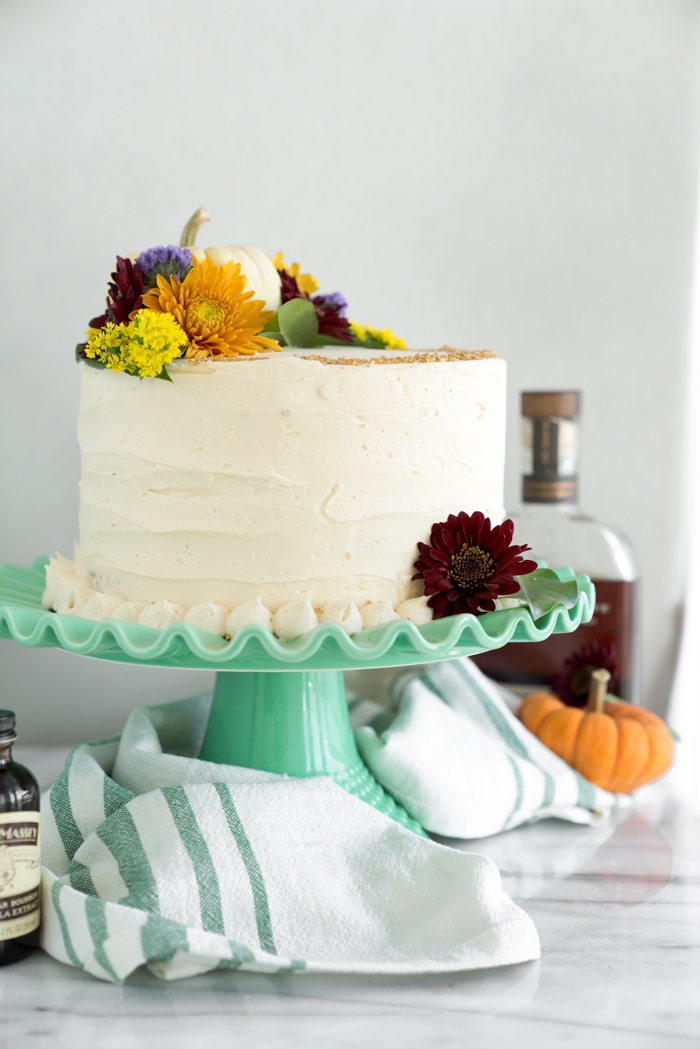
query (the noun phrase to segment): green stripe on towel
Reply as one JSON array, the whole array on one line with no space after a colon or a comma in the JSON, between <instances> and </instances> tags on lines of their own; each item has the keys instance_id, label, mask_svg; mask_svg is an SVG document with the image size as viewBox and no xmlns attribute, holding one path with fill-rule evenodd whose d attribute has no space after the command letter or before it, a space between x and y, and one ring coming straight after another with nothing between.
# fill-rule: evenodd
<instances>
[{"instance_id":1,"label":"green stripe on towel","mask_svg":"<svg viewBox=\"0 0 700 1049\"><path fill-rule=\"evenodd\" d=\"M68 756L63 771L50 791L50 800L51 808L59 835L69 861L73 859L74 854L82 844L84 839L74 818L70 800L69 783L69 774L73 760L78 748L76 746Z\"/></svg>"},{"instance_id":2,"label":"green stripe on towel","mask_svg":"<svg viewBox=\"0 0 700 1049\"><path fill-rule=\"evenodd\" d=\"M142 954L145 960L165 962L170 961L177 952L189 953L189 944L186 929L183 925L173 920L164 918L156 914L151 914L140 930Z\"/></svg>"},{"instance_id":3,"label":"green stripe on towel","mask_svg":"<svg viewBox=\"0 0 700 1049\"><path fill-rule=\"evenodd\" d=\"M108 775L105 775L103 786L103 803L105 818L108 818L111 814L124 805L128 803L135 795L131 792L115 783Z\"/></svg>"},{"instance_id":4,"label":"green stripe on towel","mask_svg":"<svg viewBox=\"0 0 700 1049\"><path fill-rule=\"evenodd\" d=\"M552 804L555 794L555 784L552 775L537 764L528 752L525 746L509 724L502 711L497 708L491 699L477 683L474 679L470 677L461 661L457 661L459 672L469 687L474 691L481 702L485 712L507 745L520 757L537 767L544 779L544 787L541 805L546 807Z\"/></svg>"},{"instance_id":5,"label":"green stripe on towel","mask_svg":"<svg viewBox=\"0 0 700 1049\"><path fill-rule=\"evenodd\" d=\"M71 861L64 877L67 878L68 882L75 890L97 898L98 894L94 885L92 877L88 867L74 859Z\"/></svg>"},{"instance_id":6,"label":"green stripe on towel","mask_svg":"<svg viewBox=\"0 0 700 1049\"><path fill-rule=\"evenodd\" d=\"M70 961L74 966L83 969L83 964L78 957L74 949L65 916L61 907L59 898L61 890L66 887L57 879L53 885L51 891L51 900L58 920L62 935L64 948Z\"/></svg>"},{"instance_id":7,"label":"green stripe on towel","mask_svg":"<svg viewBox=\"0 0 700 1049\"><path fill-rule=\"evenodd\" d=\"M225 936L218 877L210 853L196 817L183 786L163 787L161 792L167 803L183 844L191 859L199 891L202 929Z\"/></svg>"},{"instance_id":8,"label":"green stripe on towel","mask_svg":"<svg viewBox=\"0 0 700 1049\"><path fill-rule=\"evenodd\" d=\"M138 830L128 809L125 805L97 828L96 833L111 853L118 866L120 875L128 890L128 895L119 900L120 904L159 914L160 906L157 886L148 857L142 845Z\"/></svg>"},{"instance_id":9,"label":"green stripe on towel","mask_svg":"<svg viewBox=\"0 0 700 1049\"><path fill-rule=\"evenodd\" d=\"M235 841L247 872L253 897L258 936L261 948L268 953L277 954L273 933L268 898L263 876L228 788L225 783L214 783L218 795L232 835Z\"/></svg>"},{"instance_id":10,"label":"green stripe on towel","mask_svg":"<svg viewBox=\"0 0 700 1049\"><path fill-rule=\"evenodd\" d=\"M104 944L108 937L104 903L98 899L88 896L85 901L85 909L88 926L94 947L95 958L104 970L115 982L119 982L119 978L113 968L105 952Z\"/></svg>"}]
</instances>

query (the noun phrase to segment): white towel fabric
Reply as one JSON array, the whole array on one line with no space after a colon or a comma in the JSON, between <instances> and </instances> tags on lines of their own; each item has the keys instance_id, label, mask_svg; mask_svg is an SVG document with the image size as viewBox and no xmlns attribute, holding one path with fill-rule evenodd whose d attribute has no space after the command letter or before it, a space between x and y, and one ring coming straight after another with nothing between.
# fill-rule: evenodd
<instances>
[{"instance_id":1,"label":"white towel fabric","mask_svg":"<svg viewBox=\"0 0 700 1049\"><path fill-rule=\"evenodd\" d=\"M611 794L591 784L544 745L516 718L504 700L505 691L484 675L468 657L408 670L395 678L389 691L399 712L386 728L387 716L379 714L375 728L368 724L355 732L361 756L379 782L430 832L462 839L486 837L530 821L551 817L594 825L607 817L613 808L631 804L629 797Z\"/></svg>"},{"instance_id":2,"label":"white towel fabric","mask_svg":"<svg viewBox=\"0 0 700 1049\"><path fill-rule=\"evenodd\" d=\"M539 957L538 937L531 920L503 894L496 865L484 856L459 852L414 835L324 777L298 779L197 760L211 704L210 692L183 701L133 710L122 735L75 748L43 804L44 914L42 945L53 957L118 983L142 963L163 979L175 979L218 968L282 971L394 973L453 971L511 964ZM392 688L397 713L385 711L355 732L360 752L377 779L430 831L454 838L484 837L529 821L554 816L580 823L599 823L622 799L592 786L540 743L513 715L500 690L466 658L400 673Z\"/></svg>"},{"instance_id":3,"label":"white towel fabric","mask_svg":"<svg viewBox=\"0 0 700 1049\"><path fill-rule=\"evenodd\" d=\"M466 970L521 962L539 957L539 941L532 921L503 894L496 865L486 857L461 853L416 836L325 778L294 779L196 760L212 696L205 696L132 712L123 736L76 747L44 801L42 836L44 911L42 945L51 956L117 983L142 963L163 979L175 979L218 968L278 971L408 973Z\"/></svg>"}]
</instances>

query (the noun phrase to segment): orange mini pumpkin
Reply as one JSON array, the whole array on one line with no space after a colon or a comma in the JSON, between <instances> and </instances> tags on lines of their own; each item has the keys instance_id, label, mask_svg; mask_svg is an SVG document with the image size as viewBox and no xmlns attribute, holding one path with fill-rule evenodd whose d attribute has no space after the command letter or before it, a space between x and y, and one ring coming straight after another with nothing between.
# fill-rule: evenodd
<instances>
[{"instance_id":1,"label":"orange mini pumpkin","mask_svg":"<svg viewBox=\"0 0 700 1049\"><path fill-rule=\"evenodd\" d=\"M600 787L613 792L629 793L663 775L672 765L675 745L668 729L660 718L648 710L626 703L606 699L605 690L609 674L604 670L593 671L588 705L585 710L567 706L554 696L542 693L534 693L524 699L517 716L541 741L588 780Z\"/></svg>"}]
</instances>

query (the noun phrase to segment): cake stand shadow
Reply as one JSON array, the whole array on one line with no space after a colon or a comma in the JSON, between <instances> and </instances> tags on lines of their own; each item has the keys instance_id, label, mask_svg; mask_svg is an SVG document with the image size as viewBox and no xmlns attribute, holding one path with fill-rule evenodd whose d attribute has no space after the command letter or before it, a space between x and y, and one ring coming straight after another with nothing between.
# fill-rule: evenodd
<instances>
[{"instance_id":1,"label":"cake stand shadow","mask_svg":"<svg viewBox=\"0 0 700 1049\"><path fill-rule=\"evenodd\" d=\"M592 617L596 592L587 576L576 576L580 594L574 608L556 607L534 622L528 610L521 607L476 616L460 615L431 622L419 628L401 619L349 637L338 624L324 624L293 642L282 642L258 625L246 627L230 641L185 624L173 624L161 632L148 627L108 620L97 622L50 612L41 606L46 558L38 558L30 569L7 564L0 566L0 638L10 638L27 647L60 647L75 654L131 664L217 671L209 720L199 757L204 760L300 777L324 775L414 832L426 833L380 785L361 760L351 729L342 670L404 667L456 658L502 647L506 643L540 641L554 633L569 633ZM571 569L556 569L559 579L575 578Z\"/></svg>"}]
</instances>

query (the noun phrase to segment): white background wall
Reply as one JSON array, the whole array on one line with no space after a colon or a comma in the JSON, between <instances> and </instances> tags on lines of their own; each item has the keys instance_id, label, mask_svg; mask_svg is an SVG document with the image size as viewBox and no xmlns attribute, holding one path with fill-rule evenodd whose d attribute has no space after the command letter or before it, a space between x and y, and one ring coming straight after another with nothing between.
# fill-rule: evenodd
<instances>
[{"instance_id":1,"label":"white background wall","mask_svg":"<svg viewBox=\"0 0 700 1049\"><path fill-rule=\"evenodd\" d=\"M70 554L77 527L78 454L75 433L79 382L72 351L90 317L101 311L105 281L116 254L178 239L184 221L200 203L213 215L204 243L249 243L303 262L327 291L342 289L356 319L394 329L413 346L488 347L508 360L510 379L508 502L517 499L519 389L582 387L586 406L582 501L591 512L625 531L640 550L644 575L645 702L663 710L669 685L683 592L684 543L681 489L684 389L700 110L697 81L700 8L689 0L263 0L256 3L166 0L112 4L6 0L0 8L3 245L0 254L1 395L0 558L22 564L57 549ZM3 642L0 646L0 705L17 708L25 741L89 738L117 729L133 705L183 696L210 685L208 674L123 667Z\"/></svg>"}]
</instances>

